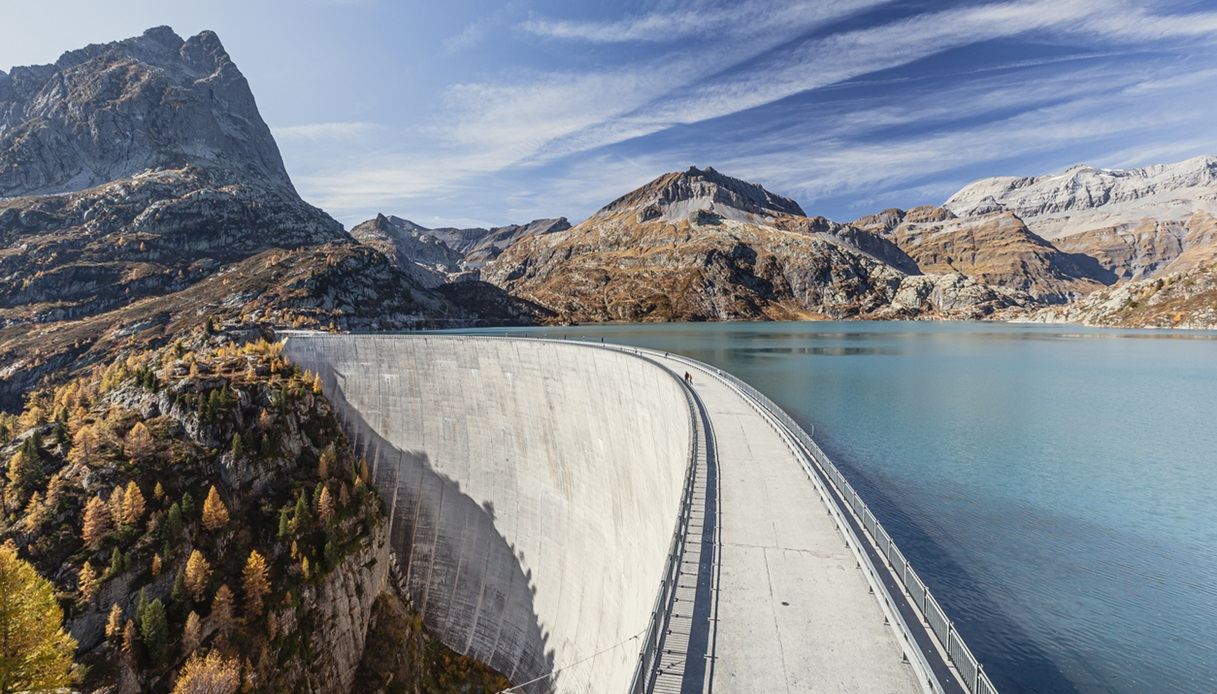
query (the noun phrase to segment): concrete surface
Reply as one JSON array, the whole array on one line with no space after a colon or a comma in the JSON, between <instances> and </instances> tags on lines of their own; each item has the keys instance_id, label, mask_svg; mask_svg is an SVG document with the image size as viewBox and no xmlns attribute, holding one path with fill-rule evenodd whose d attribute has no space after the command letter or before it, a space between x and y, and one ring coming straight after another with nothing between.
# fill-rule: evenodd
<instances>
[{"instance_id":1,"label":"concrete surface","mask_svg":"<svg viewBox=\"0 0 1217 694\"><path fill-rule=\"evenodd\" d=\"M675 522L689 454L689 407L678 382L670 373L634 356L572 344L517 340L426 336L291 334L286 352L299 366L322 374L326 392L370 456L375 481L392 512L392 545L407 577L408 590L430 629L447 645L490 664L518 684L541 678L527 691L626 692L638 660L639 635L648 625Z\"/></svg>"},{"instance_id":2,"label":"concrete surface","mask_svg":"<svg viewBox=\"0 0 1217 694\"><path fill-rule=\"evenodd\" d=\"M694 389L707 413L715 457L717 485L717 556L711 578L717 598L711 628L710 666L700 689L691 689L687 680L681 691L746 692L916 692L922 690L911 666L902 660L903 650L851 552L797 459L779 435L740 394L712 376L659 353L651 355L677 371L694 373Z\"/></svg>"},{"instance_id":3,"label":"concrete surface","mask_svg":"<svg viewBox=\"0 0 1217 694\"><path fill-rule=\"evenodd\" d=\"M288 339L287 352L302 367L322 373L325 388L374 460L376 482L393 510L393 544L427 624L450 647L488 662L518 683L541 678L529 691L624 692L637 662L639 641L630 638L646 629L679 505L690 435L687 402L672 374L637 356L573 343L429 336L293 335ZM656 690L688 692L916 692L922 688L827 508L784 440L740 394L715 378L657 352L649 355L678 374L692 370L700 408L697 505L687 549Z\"/></svg>"}]
</instances>

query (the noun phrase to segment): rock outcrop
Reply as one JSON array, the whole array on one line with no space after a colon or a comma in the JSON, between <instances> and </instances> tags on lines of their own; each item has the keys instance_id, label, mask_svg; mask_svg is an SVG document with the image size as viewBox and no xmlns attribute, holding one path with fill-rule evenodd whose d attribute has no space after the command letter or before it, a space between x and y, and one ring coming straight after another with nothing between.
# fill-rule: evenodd
<instances>
[{"instance_id":1,"label":"rock outcrop","mask_svg":"<svg viewBox=\"0 0 1217 694\"><path fill-rule=\"evenodd\" d=\"M1054 323L1062 322L1096 326L1155 328L1217 329L1217 261L1184 271L1125 283L1096 292L1065 306L1045 308L1013 316L1020 321Z\"/></svg>"},{"instance_id":2,"label":"rock outcrop","mask_svg":"<svg viewBox=\"0 0 1217 694\"><path fill-rule=\"evenodd\" d=\"M797 204L752 184L730 178L710 169L666 174L611 203L566 233L524 237L483 268L482 277L512 294L552 310L557 321L648 321L831 318L864 317L891 313L889 305L906 278L920 272L915 261L890 240L859 228L803 215ZM952 308L933 305L943 293L926 292L918 304L905 306L902 316L921 310L938 315L950 315L968 298L982 293L957 293ZM989 313L1003 301L985 296L983 305L967 309L968 315Z\"/></svg>"},{"instance_id":3,"label":"rock outcrop","mask_svg":"<svg viewBox=\"0 0 1217 694\"><path fill-rule=\"evenodd\" d=\"M527 304L498 298L489 288L449 295L431 290L383 254L357 242L327 214L302 200L291 184L270 131L260 117L247 82L213 33L205 31L185 41L163 26L134 38L69 52L53 65L14 68L0 77L0 404L15 407L21 394L45 378L59 378L111 354L105 350L161 344L179 330L214 322L268 321L270 325L398 328L469 323L477 319L479 300L489 304L494 315L529 322Z\"/></svg>"},{"instance_id":4,"label":"rock outcrop","mask_svg":"<svg viewBox=\"0 0 1217 694\"><path fill-rule=\"evenodd\" d=\"M1058 174L1033 177L1005 177L982 179L958 191L944 205L959 217L975 218L1001 212L1017 215L1033 233L1043 237L1068 254L1092 257L1117 280L1129 280L1174 273L1183 268L1168 266L1190 249L1201 249L1192 256L1208 257L1212 252L1212 236L1194 232L1217 213L1217 157L1203 156L1172 164L1157 165L1136 169L1098 169L1078 165Z\"/></svg>"},{"instance_id":5,"label":"rock outcrop","mask_svg":"<svg viewBox=\"0 0 1217 694\"><path fill-rule=\"evenodd\" d=\"M427 228L400 217L380 214L375 218L357 225L350 232L354 238L383 252L400 267L426 286L434 287L450 282L477 279L482 266L502 253L508 246L525 237L560 232L571 228L566 218L537 219L526 224L489 228Z\"/></svg>"},{"instance_id":6,"label":"rock outcrop","mask_svg":"<svg viewBox=\"0 0 1217 694\"><path fill-rule=\"evenodd\" d=\"M205 31L185 41L167 27L156 27L137 37L66 52L55 64L13 68L10 74L0 73L0 197L78 191L148 170L177 169L192 164L223 170L235 177L259 179L292 189L277 147L259 113L248 84L213 32Z\"/></svg>"},{"instance_id":7,"label":"rock outcrop","mask_svg":"<svg viewBox=\"0 0 1217 694\"><path fill-rule=\"evenodd\" d=\"M1029 230L1020 218L1009 212L996 212L960 218L941 208L916 208L905 215L898 210L885 212L882 226L863 218L856 224L882 229L881 234L910 256L922 273L960 273L980 283L1022 292L1039 302L1062 303L1114 282L1116 277L1089 256L1065 253Z\"/></svg>"},{"instance_id":8,"label":"rock outcrop","mask_svg":"<svg viewBox=\"0 0 1217 694\"><path fill-rule=\"evenodd\" d=\"M804 212L795 201L772 193L758 185L723 175L711 168L701 169L690 167L687 171L668 173L606 205L589 220L621 218L624 213L633 213L636 222L708 221L714 219L728 219L745 222L754 222L785 215L804 216Z\"/></svg>"}]
</instances>

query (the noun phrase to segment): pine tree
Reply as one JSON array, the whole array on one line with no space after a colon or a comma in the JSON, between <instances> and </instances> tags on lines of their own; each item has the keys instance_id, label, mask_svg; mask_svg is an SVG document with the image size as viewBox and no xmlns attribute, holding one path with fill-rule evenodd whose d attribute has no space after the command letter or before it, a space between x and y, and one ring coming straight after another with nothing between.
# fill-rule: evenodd
<instances>
[{"instance_id":1,"label":"pine tree","mask_svg":"<svg viewBox=\"0 0 1217 694\"><path fill-rule=\"evenodd\" d=\"M154 662L160 663L164 658L169 639L167 613L162 602L159 598L151 601L140 614L140 634L145 647Z\"/></svg>"},{"instance_id":2,"label":"pine tree","mask_svg":"<svg viewBox=\"0 0 1217 694\"><path fill-rule=\"evenodd\" d=\"M159 577L162 570L162 560L160 554L154 554L151 561L150 571L153 577Z\"/></svg>"},{"instance_id":3,"label":"pine tree","mask_svg":"<svg viewBox=\"0 0 1217 694\"><path fill-rule=\"evenodd\" d=\"M211 574L211 567L209 563L199 550L195 549L191 553L188 559L185 570L185 587L196 602L201 600L206 590Z\"/></svg>"},{"instance_id":4,"label":"pine tree","mask_svg":"<svg viewBox=\"0 0 1217 694\"><path fill-rule=\"evenodd\" d=\"M195 651L201 643L202 633L201 621L197 613L192 610L189 613L184 624L181 642L182 655L189 655Z\"/></svg>"},{"instance_id":5,"label":"pine tree","mask_svg":"<svg viewBox=\"0 0 1217 694\"><path fill-rule=\"evenodd\" d=\"M205 500L203 508L203 524L208 530L217 531L225 527L229 521L229 517L228 510L219 495L218 491L214 485L212 485Z\"/></svg>"},{"instance_id":6,"label":"pine tree","mask_svg":"<svg viewBox=\"0 0 1217 694\"><path fill-rule=\"evenodd\" d=\"M122 651L129 655L134 655L137 643L137 631L135 623L133 619L128 619L123 630Z\"/></svg>"},{"instance_id":7,"label":"pine tree","mask_svg":"<svg viewBox=\"0 0 1217 694\"><path fill-rule=\"evenodd\" d=\"M287 537L291 532L291 515L290 511L287 507L283 507L280 511L277 537L281 540Z\"/></svg>"},{"instance_id":8,"label":"pine tree","mask_svg":"<svg viewBox=\"0 0 1217 694\"><path fill-rule=\"evenodd\" d=\"M116 546L112 551L106 577L111 578L121 573L123 569L123 558L121 553Z\"/></svg>"},{"instance_id":9,"label":"pine tree","mask_svg":"<svg viewBox=\"0 0 1217 694\"><path fill-rule=\"evenodd\" d=\"M166 493L160 481L157 481L154 487L154 499L158 502L163 502L166 496Z\"/></svg>"},{"instance_id":10,"label":"pine tree","mask_svg":"<svg viewBox=\"0 0 1217 694\"><path fill-rule=\"evenodd\" d=\"M337 464L337 454L335 444L331 443L320 453L318 464L318 475L320 479L324 480L328 478L332 469Z\"/></svg>"},{"instance_id":11,"label":"pine tree","mask_svg":"<svg viewBox=\"0 0 1217 694\"><path fill-rule=\"evenodd\" d=\"M95 550L101 546L110 533L111 527L111 519L110 510L106 504L99 496L93 496L85 505L82 532L82 539L87 548Z\"/></svg>"},{"instance_id":12,"label":"pine tree","mask_svg":"<svg viewBox=\"0 0 1217 694\"><path fill-rule=\"evenodd\" d=\"M318 500L318 515L322 522L328 527L333 520L335 513L334 502L332 496L329 491L328 487L323 487Z\"/></svg>"},{"instance_id":13,"label":"pine tree","mask_svg":"<svg viewBox=\"0 0 1217 694\"><path fill-rule=\"evenodd\" d=\"M188 491L183 493L181 500L181 511L184 519L193 519L195 510L195 503L192 495Z\"/></svg>"},{"instance_id":14,"label":"pine tree","mask_svg":"<svg viewBox=\"0 0 1217 694\"><path fill-rule=\"evenodd\" d=\"M146 503L145 498L137 484L133 480L128 482L123 496L122 519L121 524L129 526L137 526L142 519L146 509Z\"/></svg>"},{"instance_id":15,"label":"pine tree","mask_svg":"<svg viewBox=\"0 0 1217 694\"><path fill-rule=\"evenodd\" d=\"M194 653L182 668L172 694L235 694L241 686L240 665L236 658L223 658L218 651L210 651L205 657Z\"/></svg>"},{"instance_id":16,"label":"pine tree","mask_svg":"<svg viewBox=\"0 0 1217 694\"><path fill-rule=\"evenodd\" d=\"M233 455L234 459L241 457L244 451L244 444L241 435L238 433L234 433L232 437L230 446L232 455Z\"/></svg>"},{"instance_id":17,"label":"pine tree","mask_svg":"<svg viewBox=\"0 0 1217 694\"><path fill-rule=\"evenodd\" d=\"M270 592L270 583L268 566L263 556L256 550L251 550L243 571L242 579L245 596L245 609L248 614L255 617L262 614L264 597Z\"/></svg>"},{"instance_id":18,"label":"pine tree","mask_svg":"<svg viewBox=\"0 0 1217 694\"><path fill-rule=\"evenodd\" d=\"M222 636L227 637L233 625L233 604L234 600L232 592L225 583L217 590L211 606L210 620Z\"/></svg>"},{"instance_id":19,"label":"pine tree","mask_svg":"<svg viewBox=\"0 0 1217 694\"><path fill-rule=\"evenodd\" d=\"M185 571L177 571L171 592L171 599L176 606L180 606L184 604L188 598L185 582Z\"/></svg>"},{"instance_id":20,"label":"pine tree","mask_svg":"<svg viewBox=\"0 0 1217 694\"><path fill-rule=\"evenodd\" d=\"M40 486L44 477L41 459L32 455L24 448L13 454L9 462L7 474L10 489L14 490L23 495Z\"/></svg>"},{"instance_id":21,"label":"pine tree","mask_svg":"<svg viewBox=\"0 0 1217 694\"><path fill-rule=\"evenodd\" d=\"M128 457L137 462L147 462L155 453L156 445L153 436L147 426L142 422L136 422L128 432L124 440L124 449Z\"/></svg>"},{"instance_id":22,"label":"pine tree","mask_svg":"<svg viewBox=\"0 0 1217 694\"><path fill-rule=\"evenodd\" d=\"M302 491L297 500L294 510L294 516L293 521L295 530L298 531L308 527L310 520L308 507Z\"/></svg>"},{"instance_id":23,"label":"pine tree","mask_svg":"<svg viewBox=\"0 0 1217 694\"><path fill-rule=\"evenodd\" d=\"M99 585L99 578L90 561L86 559L79 573L78 582L78 587L84 602L90 602L93 598Z\"/></svg>"},{"instance_id":24,"label":"pine tree","mask_svg":"<svg viewBox=\"0 0 1217 694\"><path fill-rule=\"evenodd\" d=\"M112 607L109 613L104 632L107 639L114 640L120 638L123 625L123 612L121 606L117 603L113 603Z\"/></svg>"},{"instance_id":25,"label":"pine tree","mask_svg":"<svg viewBox=\"0 0 1217 694\"><path fill-rule=\"evenodd\" d=\"M163 522L160 527L160 532L162 540L166 543L175 547L180 539L183 527L183 513L181 508L176 501L170 507Z\"/></svg>"},{"instance_id":26,"label":"pine tree","mask_svg":"<svg viewBox=\"0 0 1217 694\"><path fill-rule=\"evenodd\" d=\"M125 488L120 485L113 489L108 499L107 504L112 523L117 529L121 529L124 522L124 504Z\"/></svg>"},{"instance_id":27,"label":"pine tree","mask_svg":"<svg viewBox=\"0 0 1217 694\"><path fill-rule=\"evenodd\" d=\"M31 564L19 558L13 544L0 545L0 692L41 691L68 687L73 683L72 668L76 641L62 629L63 614L50 582L40 576Z\"/></svg>"}]
</instances>

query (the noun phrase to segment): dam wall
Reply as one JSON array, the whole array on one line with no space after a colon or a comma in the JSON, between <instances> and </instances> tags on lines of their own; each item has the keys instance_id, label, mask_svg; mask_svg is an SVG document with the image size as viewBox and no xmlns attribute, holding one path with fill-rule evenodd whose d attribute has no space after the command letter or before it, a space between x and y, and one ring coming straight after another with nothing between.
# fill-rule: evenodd
<instances>
[{"instance_id":1,"label":"dam wall","mask_svg":"<svg viewBox=\"0 0 1217 694\"><path fill-rule=\"evenodd\" d=\"M690 450L690 411L679 378L651 361L617 351L554 342L451 336L289 334L285 351L300 367L319 373L326 392L367 457L374 481L391 515L391 540L412 600L430 630L452 649L490 664L516 684L538 680L527 691L627 691L634 673L641 641L656 600L679 507Z\"/></svg>"}]
</instances>

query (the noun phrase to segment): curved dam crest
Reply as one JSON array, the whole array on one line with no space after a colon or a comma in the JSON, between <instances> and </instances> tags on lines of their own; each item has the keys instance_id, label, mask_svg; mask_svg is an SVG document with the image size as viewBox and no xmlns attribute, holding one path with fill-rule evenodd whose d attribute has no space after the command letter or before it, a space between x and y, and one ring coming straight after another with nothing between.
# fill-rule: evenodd
<instances>
[{"instance_id":1,"label":"curved dam crest","mask_svg":"<svg viewBox=\"0 0 1217 694\"><path fill-rule=\"evenodd\" d=\"M678 379L657 364L620 352L552 342L440 336L342 335L289 333L286 352L301 367L321 374L325 391L365 450L391 517L391 543L403 571L410 596L428 627L450 648L490 664L517 684L558 672L544 687L564 691L625 691L638 664L638 635L648 626L679 507L690 450L689 406Z\"/></svg>"}]
</instances>

